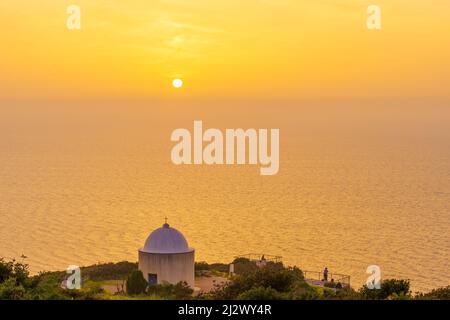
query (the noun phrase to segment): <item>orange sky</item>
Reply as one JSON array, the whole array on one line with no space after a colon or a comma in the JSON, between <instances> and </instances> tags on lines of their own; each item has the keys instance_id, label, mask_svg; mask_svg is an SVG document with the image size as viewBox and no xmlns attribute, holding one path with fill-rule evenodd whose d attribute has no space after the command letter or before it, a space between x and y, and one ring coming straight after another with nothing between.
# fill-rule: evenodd
<instances>
[{"instance_id":1,"label":"orange sky","mask_svg":"<svg viewBox=\"0 0 450 320\"><path fill-rule=\"evenodd\" d=\"M48 0L22 2L10 0L3 0L0 5L0 100L16 99L133 98L171 97L196 98L225 97L308 99L430 99L449 102L450 72L450 4L449 0L413 1L390 0L358 1L323 0L319 1L276 0L221 1L199 0L135 0L127 1L83 0L68 1ZM366 27L367 5L377 3L382 9L382 31L369 31ZM67 6L74 3L81 7L81 30L66 29ZM171 80L177 77L183 78L185 86L177 91L171 87Z\"/></svg>"}]
</instances>

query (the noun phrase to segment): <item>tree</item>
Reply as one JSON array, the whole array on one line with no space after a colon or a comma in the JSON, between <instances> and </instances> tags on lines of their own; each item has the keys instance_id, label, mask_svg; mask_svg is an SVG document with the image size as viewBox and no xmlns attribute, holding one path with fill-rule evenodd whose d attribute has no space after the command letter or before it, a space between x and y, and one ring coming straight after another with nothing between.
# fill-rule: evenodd
<instances>
[{"instance_id":1,"label":"tree","mask_svg":"<svg viewBox=\"0 0 450 320\"><path fill-rule=\"evenodd\" d=\"M27 281L29 280L29 274L28 265L20 262L18 262L14 259L7 261L0 257L0 284L6 281L10 278L14 278L17 284L20 284L24 286L28 285Z\"/></svg>"},{"instance_id":2,"label":"tree","mask_svg":"<svg viewBox=\"0 0 450 320\"><path fill-rule=\"evenodd\" d=\"M11 277L7 279L7 280L0 284L0 300L17 300L24 299L26 294L26 291L24 287L20 284L18 284L16 279Z\"/></svg>"},{"instance_id":3,"label":"tree","mask_svg":"<svg viewBox=\"0 0 450 320\"><path fill-rule=\"evenodd\" d=\"M5 258L0 258L0 283L2 283L12 276L13 272L13 263L10 261L8 262L3 259Z\"/></svg>"},{"instance_id":4,"label":"tree","mask_svg":"<svg viewBox=\"0 0 450 320\"><path fill-rule=\"evenodd\" d=\"M140 270L133 270L129 275L126 282L126 290L128 294L133 295L144 294L148 284Z\"/></svg>"}]
</instances>

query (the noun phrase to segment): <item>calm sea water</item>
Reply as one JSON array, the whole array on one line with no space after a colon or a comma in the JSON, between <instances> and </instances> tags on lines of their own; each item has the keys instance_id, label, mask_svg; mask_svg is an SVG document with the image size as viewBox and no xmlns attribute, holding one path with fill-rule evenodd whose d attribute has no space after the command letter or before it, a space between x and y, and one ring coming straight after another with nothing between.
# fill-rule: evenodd
<instances>
[{"instance_id":1,"label":"calm sea water","mask_svg":"<svg viewBox=\"0 0 450 320\"><path fill-rule=\"evenodd\" d=\"M25 254L32 271L65 269L69 264L87 265L99 262L137 260L137 251L152 230L163 224L166 215L170 224L184 233L190 245L196 248L196 261L229 262L234 256L251 252L281 255L286 264L297 265L306 270L320 270L326 266L333 272L350 274L353 287L359 287L365 282L367 265L375 264L381 267L382 277L410 278L414 290L425 290L450 284L450 121L446 109L419 107L413 112L405 112L405 105L386 108L353 106L342 108L291 103L250 106L228 109L225 105L215 105L213 110L204 106L148 102L131 106L127 104L115 105L3 104L0 110L0 256L15 257ZM204 127L231 128L238 127L281 128L281 158L279 175L270 177L260 176L258 166L173 166L170 161L170 132L182 126L191 129L194 119L204 120Z\"/></svg>"}]
</instances>

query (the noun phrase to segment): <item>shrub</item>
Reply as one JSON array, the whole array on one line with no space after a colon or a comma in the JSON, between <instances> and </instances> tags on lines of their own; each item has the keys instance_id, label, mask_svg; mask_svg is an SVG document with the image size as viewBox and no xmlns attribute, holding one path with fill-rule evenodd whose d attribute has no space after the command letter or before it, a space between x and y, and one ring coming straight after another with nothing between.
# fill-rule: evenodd
<instances>
[{"instance_id":1,"label":"shrub","mask_svg":"<svg viewBox=\"0 0 450 320\"><path fill-rule=\"evenodd\" d=\"M435 289L427 293L418 293L415 298L415 299L426 300L450 300L450 286L449 286L441 288Z\"/></svg>"},{"instance_id":2,"label":"shrub","mask_svg":"<svg viewBox=\"0 0 450 320\"><path fill-rule=\"evenodd\" d=\"M18 262L14 259L10 261L5 261L4 258L0 258L0 283L4 282L10 278L15 278L17 284L26 285L25 281L26 282L29 276L28 265L23 263Z\"/></svg>"},{"instance_id":3,"label":"shrub","mask_svg":"<svg viewBox=\"0 0 450 320\"><path fill-rule=\"evenodd\" d=\"M4 282L13 275L13 267L12 262L7 262L2 258L0 258L0 284Z\"/></svg>"},{"instance_id":4,"label":"shrub","mask_svg":"<svg viewBox=\"0 0 450 320\"><path fill-rule=\"evenodd\" d=\"M359 300L362 298L361 297L357 291L356 292L353 288L345 287L347 288L343 288L336 291L334 299L337 300Z\"/></svg>"},{"instance_id":5,"label":"shrub","mask_svg":"<svg viewBox=\"0 0 450 320\"><path fill-rule=\"evenodd\" d=\"M248 260L250 259L244 258L237 258L232 262L234 265L234 272L237 274L242 274L257 270L258 268L255 262Z\"/></svg>"},{"instance_id":6,"label":"shrub","mask_svg":"<svg viewBox=\"0 0 450 320\"><path fill-rule=\"evenodd\" d=\"M239 274L230 282L220 286L211 292L211 297L215 299L235 299L242 294L252 289L259 288L270 288L280 293L288 293L296 282L304 282L302 272L297 268L283 268L276 264L270 265L268 264L266 267L247 272L248 273Z\"/></svg>"},{"instance_id":7,"label":"shrub","mask_svg":"<svg viewBox=\"0 0 450 320\"><path fill-rule=\"evenodd\" d=\"M210 270L215 271L221 273L228 273L229 271L229 264L219 263L214 263L209 265L210 269Z\"/></svg>"},{"instance_id":8,"label":"shrub","mask_svg":"<svg viewBox=\"0 0 450 320\"><path fill-rule=\"evenodd\" d=\"M114 280L121 279L126 279L131 272L137 268L137 263L122 261L123 262L113 263L98 264L86 267L82 267L81 270L82 274L91 280L94 281Z\"/></svg>"},{"instance_id":9,"label":"shrub","mask_svg":"<svg viewBox=\"0 0 450 320\"><path fill-rule=\"evenodd\" d=\"M175 285L167 283L149 286L147 290L147 294L156 296L168 299L178 299L176 300L191 299L193 291L186 282L179 282Z\"/></svg>"},{"instance_id":10,"label":"shrub","mask_svg":"<svg viewBox=\"0 0 450 320\"><path fill-rule=\"evenodd\" d=\"M410 284L409 280L388 279L381 282L381 286L380 289L370 289L365 285L358 291L363 299L380 300L388 299L389 297L393 298L403 296L410 296Z\"/></svg>"},{"instance_id":11,"label":"shrub","mask_svg":"<svg viewBox=\"0 0 450 320\"><path fill-rule=\"evenodd\" d=\"M26 290L25 289L22 285L17 283L17 279L11 277L4 281L0 285L0 300L17 300L24 299L26 294Z\"/></svg>"},{"instance_id":12,"label":"shrub","mask_svg":"<svg viewBox=\"0 0 450 320\"><path fill-rule=\"evenodd\" d=\"M331 290L320 287L311 286L305 282L297 282L291 290L290 295L290 299L295 300L320 300L326 298L330 298L335 293Z\"/></svg>"},{"instance_id":13,"label":"shrub","mask_svg":"<svg viewBox=\"0 0 450 320\"><path fill-rule=\"evenodd\" d=\"M286 297L282 296L284 295L272 288L256 287L258 288L253 288L242 293L236 298L239 300L279 300L286 299Z\"/></svg>"},{"instance_id":14,"label":"shrub","mask_svg":"<svg viewBox=\"0 0 450 320\"><path fill-rule=\"evenodd\" d=\"M229 270L229 264L219 263L215 263L209 264L206 262L201 261L203 262L196 262L195 265L195 275L198 276L205 276L216 275L225 276L225 274L228 274Z\"/></svg>"},{"instance_id":15,"label":"shrub","mask_svg":"<svg viewBox=\"0 0 450 320\"><path fill-rule=\"evenodd\" d=\"M195 262L195 271L203 271L210 270L210 267L208 263L201 261L203 262Z\"/></svg>"},{"instance_id":16,"label":"shrub","mask_svg":"<svg viewBox=\"0 0 450 320\"><path fill-rule=\"evenodd\" d=\"M28 294L28 299L39 300L57 300L68 299L69 297L65 295L63 290L61 287L61 282L58 277L53 276L50 274L46 275L42 275L34 278L35 284Z\"/></svg>"},{"instance_id":17,"label":"shrub","mask_svg":"<svg viewBox=\"0 0 450 320\"><path fill-rule=\"evenodd\" d=\"M148 284L143 275L141 271L136 269L131 272L128 277L126 283L126 290L128 294L133 295L144 294Z\"/></svg>"}]
</instances>

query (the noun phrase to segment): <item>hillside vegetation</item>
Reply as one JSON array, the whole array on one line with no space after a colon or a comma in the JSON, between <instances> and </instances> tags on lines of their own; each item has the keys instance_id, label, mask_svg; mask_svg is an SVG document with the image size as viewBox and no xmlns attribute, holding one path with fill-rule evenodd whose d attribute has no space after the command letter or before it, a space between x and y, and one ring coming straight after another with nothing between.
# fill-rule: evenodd
<instances>
[{"instance_id":1,"label":"hillside vegetation","mask_svg":"<svg viewBox=\"0 0 450 320\"><path fill-rule=\"evenodd\" d=\"M387 279L382 281L381 288L371 290L364 286L358 290L351 288L335 289L311 286L305 280L301 269L294 267L286 267L281 263L269 263L263 268L259 268L251 261L241 258L234 261L236 274L228 282L216 286L209 292L193 296L193 290L184 283L173 284L162 284L155 286L148 286L142 274L137 268L137 263L125 262L98 264L81 268L81 272L83 279L82 289L67 289L62 285L67 276L66 272L42 272L34 276L30 276L28 265L21 261L0 259L0 299L4 300L33 299L41 300L54 299L75 299L88 300L111 299L192 299L257 300L274 300L278 299L299 300L342 300L346 299L379 300L388 299L392 300L403 299L427 300L431 299L450 300L450 286L435 289L425 293L412 293L410 289L410 281L402 279ZM198 262L195 267L197 276L219 275L227 276L228 264ZM104 285L112 282L122 284L123 291L113 294L106 291Z\"/></svg>"}]
</instances>

